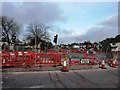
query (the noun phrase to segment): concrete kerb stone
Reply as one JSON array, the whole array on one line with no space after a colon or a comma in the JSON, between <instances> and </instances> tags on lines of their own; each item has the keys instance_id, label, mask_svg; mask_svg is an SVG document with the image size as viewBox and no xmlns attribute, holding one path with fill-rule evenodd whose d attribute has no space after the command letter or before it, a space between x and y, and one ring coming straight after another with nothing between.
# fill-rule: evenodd
<instances>
[{"instance_id":1,"label":"concrete kerb stone","mask_svg":"<svg viewBox=\"0 0 120 90\"><path fill-rule=\"evenodd\" d=\"M92 69L99 69L99 65L92 65Z\"/></svg>"},{"instance_id":2,"label":"concrete kerb stone","mask_svg":"<svg viewBox=\"0 0 120 90\"><path fill-rule=\"evenodd\" d=\"M47 67L43 66L41 67L37 68L39 67L29 68L10 68L2 69L2 72L21 72L21 71L25 72L38 71L60 71L63 66L61 66L51 67L53 66L49 67L51 66ZM69 66L70 65L67 66L68 70L79 70L92 69L97 69L99 68L95 65L73 65Z\"/></svg>"}]
</instances>

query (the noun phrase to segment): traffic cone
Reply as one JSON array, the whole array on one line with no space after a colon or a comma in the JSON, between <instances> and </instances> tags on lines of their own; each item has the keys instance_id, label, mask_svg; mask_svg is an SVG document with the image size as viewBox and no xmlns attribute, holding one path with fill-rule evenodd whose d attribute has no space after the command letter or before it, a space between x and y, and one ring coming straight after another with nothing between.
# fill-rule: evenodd
<instances>
[{"instance_id":1,"label":"traffic cone","mask_svg":"<svg viewBox=\"0 0 120 90\"><path fill-rule=\"evenodd\" d=\"M113 61L112 62L111 67L115 68L117 65L116 59Z\"/></svg>"},{"instance_id":2,"label":"traffic cone","mask_svg":"<svg viewBox=\"0 0 120 90\"><path fill-rule=\"evenodd\" d=\"M89 54L89 53L88 49L86 53Z\"/></svg>"},{"instance_id":3,"label":"traffic cone","mask_svg":"<svg viewBox=\"0 0 120 90\"><path fill-rule=\"evenodd\" d=\"M102 69L107 69L105 65L105 61L103 60L100 67Z\"/></svg>"},{"instance_id":4,"label":"traffic cone","mask_svg":"<svg viewBox=\"0 0 120 90\"><path fill-rule=\"evenodd\" d=\"M66 72L70 71L67 69L67 58L64 58L63 66L61 70L61 71Z\"/></svg>"}]
</instances>

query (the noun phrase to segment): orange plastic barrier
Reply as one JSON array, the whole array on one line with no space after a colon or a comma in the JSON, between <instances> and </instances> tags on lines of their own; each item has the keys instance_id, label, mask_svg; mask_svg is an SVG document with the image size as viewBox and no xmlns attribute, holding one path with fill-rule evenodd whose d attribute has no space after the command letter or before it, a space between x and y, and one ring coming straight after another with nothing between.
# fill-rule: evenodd
<instances>
[{"instance_id":1,"label":"orange plastic barrier","mask_svg":"<svg viewBox=\"0 0 120 90\"><path fill-rule=\"evenodd\" d=\"M96 54L89 54L85 53L84 56L85 59L89 59L90 61L89 62L93 64L95 63L96 58Z\"/></svg>"},{"instance_id":2,"label":"orange plastic barrier","mask_svg":"<svg viewBox=\"0 0 120 90\"><path fill-rule=\"evenodd\" d=\"M15 66L29 66L27 65L31 66L29 65L34 65L34 62L36 54L34 52L28 51L20 51L16 52L11 52L14 53L13 55L15 54L14 58L13 56L11 58L13 62L12 65Z\"/></svg>"},{"instance_id":3,"label":"orange plastic barrier","mask_svg":"<svg viewBox=\"0 0 120 90\"><path fill-rule=\"evenodd\" d=\"M61 64L61 55L59 54L37 54L36 61L37 59L36 64Z\"/></svg>"},{"instance_id":4,"label":"orange plastic barrier","mask_svg":"<svg viewBox=\"0 0 120 90\"><path fill-rule=\"evenodd\" d=\"M1 62L0 60L0 66L10 66L10 61L9 52L5 51L0 51L1 56L0 54L1 59L0 57Z\"/></svg>"},{"instance_id":5,"label":"orange plastic barrier","mask_svg":"<svg viewBox=\"0 0 120 90\"><path fill-rule=\"evenodd\" d=\"M69 64L79 64L80 62L80 60L78 59L71 59L70 61L69 59Z\"/></svg>"}]
</instances>

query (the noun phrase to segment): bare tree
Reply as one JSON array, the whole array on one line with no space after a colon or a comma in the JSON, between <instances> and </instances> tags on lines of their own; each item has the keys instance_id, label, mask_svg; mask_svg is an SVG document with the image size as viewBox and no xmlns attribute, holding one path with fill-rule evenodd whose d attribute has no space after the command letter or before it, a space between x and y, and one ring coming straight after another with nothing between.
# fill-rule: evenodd
<instances>
[{"instance_id":1,"label":"bare tree","mask_svg":"<svg viewBox=\"0 0 120 90\"><path fill-rule=\"evenodd\" d=\"M39 44L41 40L45 40L46 41L50 40L49 37L48 29L50 28L50 27L44 24L38 23L32 23L30 24L29 24L26 31L28 32L26 36L27 41L28 40L33 40L34 42L36 38L37 40L37 46ZM35 46L35 43L34 44Z\"/></svg>"},{"instance_id":2,"label":"bare tree","mask_svg":"<svg viewBox=\"0 0 120 90\"><path fill-rule=\"evenodd\" d=\"M8 16L3 16L1 17L0 18L0 24L2 28L0 29L0 33L1 32L3 37L5 37L9 45L11 44L11 38L13 34L17 36L18 36L20 28L17 22L13 21L15 20L7 17Z\"/></svg>"}]
</instances>

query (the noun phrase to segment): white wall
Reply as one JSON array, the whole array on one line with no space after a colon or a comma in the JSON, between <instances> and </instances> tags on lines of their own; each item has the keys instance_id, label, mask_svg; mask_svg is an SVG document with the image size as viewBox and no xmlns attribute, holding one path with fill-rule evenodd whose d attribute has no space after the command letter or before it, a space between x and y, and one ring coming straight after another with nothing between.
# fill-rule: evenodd
<instances>
[{"instance_id":1,"label":"white wall","mask_svg":"<svg viewBox=\"0 0 120 90\"><path fill-rule=\"evenodd\" d=\"M74 45L73 48L79 48L79 46L78 45Z\"/></svg>"},{"instance_id":2,"label":"white wall","mask_svg":"<svg viewBox=\"0 0 120 90\"><path fill-rule=\"evenodd\" d=\"M116 42L114 46L111 42L110 44L112 47L117 46L117 48L116 49L112 49L112 51L120 51L120 42L117 43Z\"/></svg>"}]
</instances>

